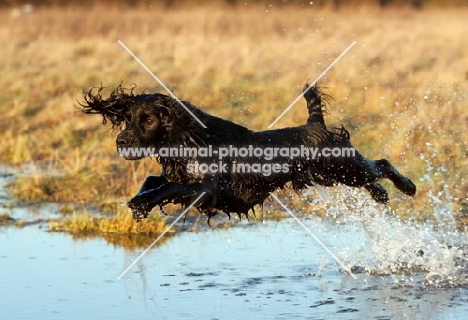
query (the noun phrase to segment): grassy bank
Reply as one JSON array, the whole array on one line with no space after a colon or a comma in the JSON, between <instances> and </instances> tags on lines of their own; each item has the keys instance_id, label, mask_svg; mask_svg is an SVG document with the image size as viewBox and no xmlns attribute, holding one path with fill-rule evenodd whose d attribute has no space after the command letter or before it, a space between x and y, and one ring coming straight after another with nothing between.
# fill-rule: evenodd
<instances>
[{"instance_id":1,"label":"grassy bank","mask_svg":"<svg viewBox=\"0 0 468 320\"><path fill-rule=\"evenodd\" d=\"M83 239L100 236L110 243L130 249L146 247L152 243L156 237L164 231L167 227L165 219L158 215L153 215L137 224L130 214L119 211L118 213L109 217L97 217L84 213L75 214L56 221L49 222L49 230L55 232L69 232L77 239ZM167 235L173 234L174 230L173 228Z\"/></svg>"},{"instance_id":2,"label":"grassy bank","mask_svg":"<svg viewBox=\"0 0 468 320\"><path fill-rule=\"evenodd\" d=\"M18 200L95 203L97 208L129 199L137 191L146 174L159 172L159 165L150 159L128 163L115 152L115 133L102 125L99 116L85 116L75 107L83 89L102 84L112 89L122 79L150 92L164 92L154 80L116 41L121 40L170 88L182 99L186 99L210 113L245 125L255 130L264 130L300 93L304 82L313 80L355 40L357 44L322 78L321 83L333 97L326 120L329 125L342 123L350 130L352 142L359 151L370 158L387 158L403 173L411 177L419 187L415 199L403 196L387 183L392 199L389 205L393 211L404 217L432 218L438 201L450 202L461 224L465 220L468 188L465 178L467 171L467 123L468 45L465 40L466 13L462 11L365 10L361 11L336 11L318 10L313 6L280 8L248 5L243 7L225 7L181 9L155 8L118 10L114 7L40 8L30 15L12 16L9 10L0 11L0 84L2 88L0 128L0 156L2 161L14 165L28 164L28 170L10 186L13 196ZM303 124L307 117L305 105L301 100L275 127ZM99 228L103 222L84 215L77 219ZM132 225L127 211L124 221Z\"/></svg>"}]
</instances>

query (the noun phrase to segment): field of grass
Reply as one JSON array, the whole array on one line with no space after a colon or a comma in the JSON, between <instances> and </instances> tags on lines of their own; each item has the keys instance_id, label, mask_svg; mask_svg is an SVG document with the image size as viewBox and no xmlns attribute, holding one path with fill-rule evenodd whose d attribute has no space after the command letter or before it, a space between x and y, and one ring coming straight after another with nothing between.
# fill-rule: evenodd
<instances>
[{"instance_id":1,"label":"field of grass","mask_svg":"<svg viewBox=\"0 0 468 320\"><path fill-rule=\"evenodd\" d=\"M165 92L156 82L116 41L122 40L179 98L189 100L211 114L232 120L255 130L264 130L300 93L305 81L313 82L354 40L356 45L319 81L333 97L326 120L328 124L343 124L351 132L351 141L360 152L370 158L388 158L400 172L412 178L418 187L416 198L409 198L394 191L393 186L386 182L391 198L389 206L395 213L407 218L432 219L434 210L441 210L441 203L449 203L461 226L468 215L467 150L468 46L465 33L467 9L436 11L354 9L331 11L309 6L288 6L248 5L232 7L219 6L176 9L151 7L120 10L116 7L40 8L32 14L15 16L7 9L0 10L0 86L2 90L0 105L0 158L2 162L17 166L21 176L10 186L12 195L20 201L59 202L78 216L77 223L88 218L81 213L80 203L92 203L117 215L116 203L130 199L148 173L158 173L160 169L155 160L125 161L115 151L115 132L102 125L99 116L85 116L75 106L82 97L82 90L102 85L111 89L121 80L129 86L133 83L142 91ZM307 117L305 103L301 100L276 124L275 128L303 124Z\"/></svg>"}]
</instances>

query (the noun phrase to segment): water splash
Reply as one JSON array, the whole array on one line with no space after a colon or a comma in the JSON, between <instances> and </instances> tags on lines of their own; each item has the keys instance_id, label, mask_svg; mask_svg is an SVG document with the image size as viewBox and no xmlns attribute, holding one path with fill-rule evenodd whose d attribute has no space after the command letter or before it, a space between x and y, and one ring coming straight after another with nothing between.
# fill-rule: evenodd
<instances>
[{"instance_id":1,"label":"water splash","mask_svg":"<svg viewBox=\"0 0 468 320\"><path fill-rule=\"evenodd\" d=\"M341 258L357 270L368 274L394 277L396 283L404 282L408 285L422 286L426 288L437 288L463 286L468 285L468 278L465 274L468 268L468 236L464 233L458 232L451 203L452 199L448 187L444 187L442 192L436 192L436 186L431 177L432 167L428 167L428 172L423 178L431 188L426 195L433 208L433 220L422 223L411 221L404 221L383 205L377 204L365 193L358 189L343 186L337 187L344 190L333 190L323 187L316 187L317 197L310 204L325 211L324 219L333 219L337 227L338 243L341 236L345 233L347 239L335 246L338 251L350 238L359 238L360 242L350 253L341 252Z\"/></svg>"}]
</instances>

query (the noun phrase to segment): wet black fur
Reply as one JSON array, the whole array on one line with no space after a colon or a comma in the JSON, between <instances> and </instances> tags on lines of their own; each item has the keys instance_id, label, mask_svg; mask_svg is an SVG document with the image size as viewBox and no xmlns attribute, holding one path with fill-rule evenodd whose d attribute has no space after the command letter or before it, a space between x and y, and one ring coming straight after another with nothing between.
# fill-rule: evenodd
<instances>
[{"instance_id":1,"label":"wet black fur","mask_svg":"<svg viewBox=\"0 0 468 320\"><path fill-rule=\"evenodd\" d=\"M372 161L365 158L356 151L355 157L321 157L314 159L299 157L293 159L277 157L269 162L285 163L290 167L288 172L272 173L269 177L259 173L235 173L197 174L187 172L187 164L196 162L217 162L218 159L155 157L162 167L162 175L147 177L140 190L128 203L136 220L147 217L148 213L156 206L162 207L168 203L178 203L188 207L202 192L206 193L195 205L199 211L211 217L221 212L248 216L248 211L253 209L255 205L260 204L275 190L285 188L287 184L296 191L315 185L333 186L340 182L349 186L366 188L377 202L386 203L388 199L387 191L376 182L382 178L389 178L398 189L408 195L415 195L416 186L407 178L398 173L386 159ZM80 105L84 113L102 115L104 124L109 123L115 128L123 129L118 135L116 141L118 147L206 147L211 145L215 148L233 146L240 147L297 147L301 145L318 148L351 147L348 131L343 128L328 130L324 122L323 113L326 96L316 87L311 87L305 94L309 115L307 123L299 126L258 132L254 132L240 125L205 113L187 101L182 102L208 128L203 128L174 98L163 94L134 94L133 89L128 89L118 86L106 100L102 98L102 87L84 92L84 100ZM255 163L268 163L265 158L223 158L223 162L232 165L233 161ZM131 161L138 158L126 157ZM309 89L307 84L303 90Z\"/></svg>"}]
</instances>

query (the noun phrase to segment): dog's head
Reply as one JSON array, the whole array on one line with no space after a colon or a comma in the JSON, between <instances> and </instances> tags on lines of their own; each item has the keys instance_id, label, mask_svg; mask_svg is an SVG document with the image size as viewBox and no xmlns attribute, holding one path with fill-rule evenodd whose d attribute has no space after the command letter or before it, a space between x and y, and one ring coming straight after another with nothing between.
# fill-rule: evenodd
<instances>
[{"instance_id":1,"label":"dog's head","mask_svg":"<svg viewBox=\"0 0 468 320\"><path fill-rule=\"evenodd\" d=\"M161 94L134 94L133 89L126 89L119 85L110 95L106 100L102 98L103 87L93 88L88 91L83 92L85 101L79 103L83 112L87 114L101 114L103 118L103 124L110 123L114 129L118 129L122 130L118 135L116 139L117 150L122 156L128 160L135 160L152 155L151 150L159 147L170 142L171 138L174 134L177 117L177 109L179 109L175 100L168 96Z\"/></svg>"}]
</instances>

